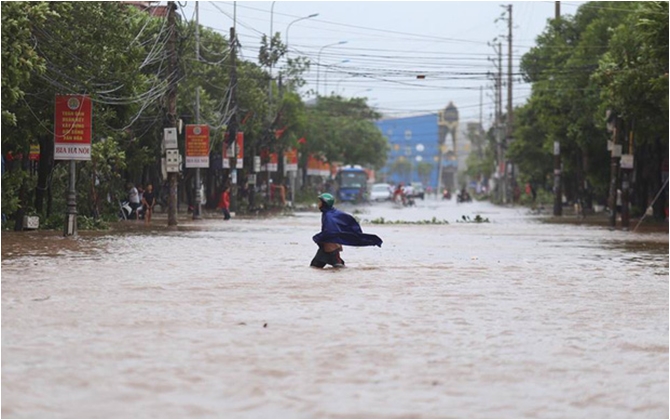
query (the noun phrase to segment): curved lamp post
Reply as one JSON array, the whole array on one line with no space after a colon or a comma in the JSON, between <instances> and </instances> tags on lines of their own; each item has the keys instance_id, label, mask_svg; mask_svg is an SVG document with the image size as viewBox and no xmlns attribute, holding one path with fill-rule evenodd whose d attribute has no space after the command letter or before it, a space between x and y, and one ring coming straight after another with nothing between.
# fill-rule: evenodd
<instances>
[{"instance_id":1,"label":"curved lamp post","mask_svg":"<svg viewBox=\"0 0 670 420\"><path fill-rule=\"evenodd\" d=\"M295 23L299 21L308 19L313 18L319 16L319 15L320 14L317 13L307 16L296 19L289 23L286 30L286 51L287 59L288 61L289 53L289 31L291 26Z\"/></svg>"},{"instance_id":2,"label":"curved lamp post","mask_svg":"<svg viewBox=\"0 0 670 420\"><path fill-rule=\"evenodd\" d=\"M317 74L317 96L319 96L319 81L320 69L321 65L320 58L321 53L324 49L328 47L338 45L345 44L348 42L346 41L341 41L335 43L324 45L319 51L317 61L318 61Z\"/></svg>"}]
</instances>

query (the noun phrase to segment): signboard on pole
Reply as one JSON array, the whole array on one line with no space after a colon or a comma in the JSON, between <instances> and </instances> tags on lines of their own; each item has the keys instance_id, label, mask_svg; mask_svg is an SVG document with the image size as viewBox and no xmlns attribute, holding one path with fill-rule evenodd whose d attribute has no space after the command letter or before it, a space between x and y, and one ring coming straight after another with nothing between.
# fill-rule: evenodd
<instances>
[{"instance_id":1,"label":"signboard on pole","mask_svg":"<svg viewBox=\"0 0 670 420\"><path fill-rule=\"evenodd\" d=\"M285 162L285 171L297 171L298 167L298 153L296 148L292 148L284 152Z\"/></svg>"},{"instance_id":2,"label":"signboard on pole","mask_svg":"<svg viewBox=\"0 0 670 420\"><path fill-rule=\"evenodd\" d=\"M34 161L39 161L40 159L40 146L37 144L30 144L29 160Z\"/></svg>"},{"instance_id":3,"label":"signboard on pole","mask_svg":"<svg viewBox=\"0 0 670 420\"><path fill-rule=\"evenodd\" d=\"M227 131L224 136L223 155L223 168L230 168L230 159L236 154L236 169L243 169L244 147L244 132L237 132L236 138L236 142L228 144L229 135Z\"/></svg>"},{"instance_id":4,"label":"signboard on pole","mask_svg":"<svg viewBox=\"0 0 670 420\"><path fill-rule=\"evenodd\" d=\"M92 116L92 105L90 97L83 95L56 95L55 110L55 137L54 142L55 146L54 157L55 160L91 160Z\"/></svg>"},{"instance_id":5,"label":"signboard on pole","mask_svg":"<svg viewBox=\"0 0 670 420\"><path fill-rule=\"evenodd\" d=\"M273 172L277 172L278 168L278 153L268 153L267 156L267 163L263 165L262 164L261 170L264 171Z\"/></svg>"},{"instance_id":6,"label":"signboard on pole","mask_svg":"<svg viewBox=\"0 0 670 420\"><path fill-rule=\"evenodd\" d=\"M202 125L186 124L185 141L185 148L186 152L185 157L185 168L209 168L209 147L210 143L209 130L209 125Z\"/></svg>"},{"instance_id":7,"label":"signboard on pole","mask_svg":"<svg viewBox=\"0 0 670 420\"><path fill-rule=\"evenodd\" d=\"M630 154L623 154L621 157L621 168L624 169L633 169L634 167L634 155Z\"/></svg>"}]
</instances>

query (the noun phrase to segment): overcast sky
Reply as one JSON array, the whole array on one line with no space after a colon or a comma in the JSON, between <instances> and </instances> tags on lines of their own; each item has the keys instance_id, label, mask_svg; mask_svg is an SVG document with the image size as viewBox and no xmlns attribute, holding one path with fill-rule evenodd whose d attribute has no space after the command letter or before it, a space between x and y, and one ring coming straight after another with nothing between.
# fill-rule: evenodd
<instances>
[{"instance_id":1,"label":"overcast sky","mask_svg":"<svg viewBox=\"0 0 670 420\"><path fill-rule=\"evenodd\" d=\"M493 81L486 73L498 71L490 60L498 57L490 43L502 42L504 78L507 72L507 5L512 3L513 41L514 104L522 104L530 93L530 86L521 82L518 73L519 58L534 45L535 38L546 29L547 21L555 16L555 1L519 2L451 1L417 2L393 1L360 2L330 1L276 1L271 14L272 2L256 1L226 2L208 2L200 1L200 24L212 28L228 36L236 8L237 32L242 46L241 56L256 62L261 36L272 31L281 33L284 43L288 34L289 52L292 57L300 55L308 57L312 62L312 68L305 78L308 82L307 89L318 89L323 96L334 91L345 97L363 96L384 115L390 117L436 112L452 101L460 111L461 122L478 120L480 113L480 87L483 88L483 119L486 127L490 122L493 112ZM561 2L561 15L573 15L583 2ZM194 19L194 2L187 2L182 12L186 19ZM318 17L296 20L317 13ZM422 81L415 77L420 74L427 76ZM505 88L503 103L508 99Z\"/></svg>"}]
</instances>

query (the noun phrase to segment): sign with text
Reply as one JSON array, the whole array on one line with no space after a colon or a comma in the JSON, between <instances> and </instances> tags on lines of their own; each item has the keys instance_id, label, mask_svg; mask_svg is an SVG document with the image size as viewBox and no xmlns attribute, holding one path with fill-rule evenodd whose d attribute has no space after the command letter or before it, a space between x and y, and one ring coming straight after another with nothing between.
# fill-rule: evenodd
<instances>
[{"instance_id":1,"label":"sign with text","mask_svg":"<svg viewBox=\"0 0 670 420\"><path fill-rule=\"evenodd\" d=\"M228 144L229 135L227 131L224 136L223 155L223 168L230 168L230 158L236 157L236 168L243 169L244 147L244 132L237 132L236 137L236 142Z\"/></svg>"},{"instance_id":2,"label":"sign with text","mask_svg":"<svg viewBox=\"0 0 670 420\"><path fill-rule=\"evenodd\" d=\"M322 176L326 177L331 175L331 166L323 160L319 158L309 154L307 165L307 175Z\"/></svg>"},{"instance_id":3,"label":"sign with text","mask_svg":"<svg viewBox=\"0 0 670 420\"><path fill-rule=\"evenodd\" d=\"M265 162L261 167L261 171L273 172L277 172L278 168L278 153L270 153L268 149L261 150L261 158Z\"/></svg>"},{"instance_id":4,"label":"sign with text","mask_svg":"<svg viewBox=\"0 0 670 420\"><path fill-rule=\"evenodd\" d=\"M297 171L298 167L298 153L296 148L292 148L284 152L285 162L285 171Z\"/></svg>"},{"instance_id":5,"label":"sign with text","mask_svg":"<svg viewBox=\"0 0 670 420\"><path fill-rule=\"evenodd\" d=\"M54 160L91 160L92 116L92 105L90 97L83 95L56 95L55 112L55 137L54 142L55 146Z\"/></svg>"},{"instance_id":6,"label":"sign with text","mask_svg":"<svg viewBox=\"0 0 670 420\"><path fill-rule=\"evenodd\" d=\"M209 148L210 144L209 127L208 125L201 125L187 124L185 134L185 168L209 168Z\"/></svg>"},{"instance_id":7,"label":"sign with text","mask_svg":"<svg viewBox=\"0 0 670 420\"><path fill-rule=\"evenodd\" d=\"M29 160L35 161L39 161L40 159L40 146L37 144L30 144Z\"/></svg>"}]
</instances>

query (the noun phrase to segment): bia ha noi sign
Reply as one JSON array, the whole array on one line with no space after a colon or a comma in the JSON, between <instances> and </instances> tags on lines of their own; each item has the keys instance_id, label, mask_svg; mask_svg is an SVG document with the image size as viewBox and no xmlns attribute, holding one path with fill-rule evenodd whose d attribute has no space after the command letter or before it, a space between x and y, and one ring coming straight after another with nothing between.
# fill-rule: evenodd
<instances>
[{"instance_id":1,"label":"bia ha noi sign","mask_svg":"<svg viewBox=\"0 0 670 420\"><path fill-rule=\"evenodd\" d=\"M83 95L57 95L55 107L55 149L54 160L91 160L92 116L92 106L90 97Z\"/></svg>"}]
</instances>

